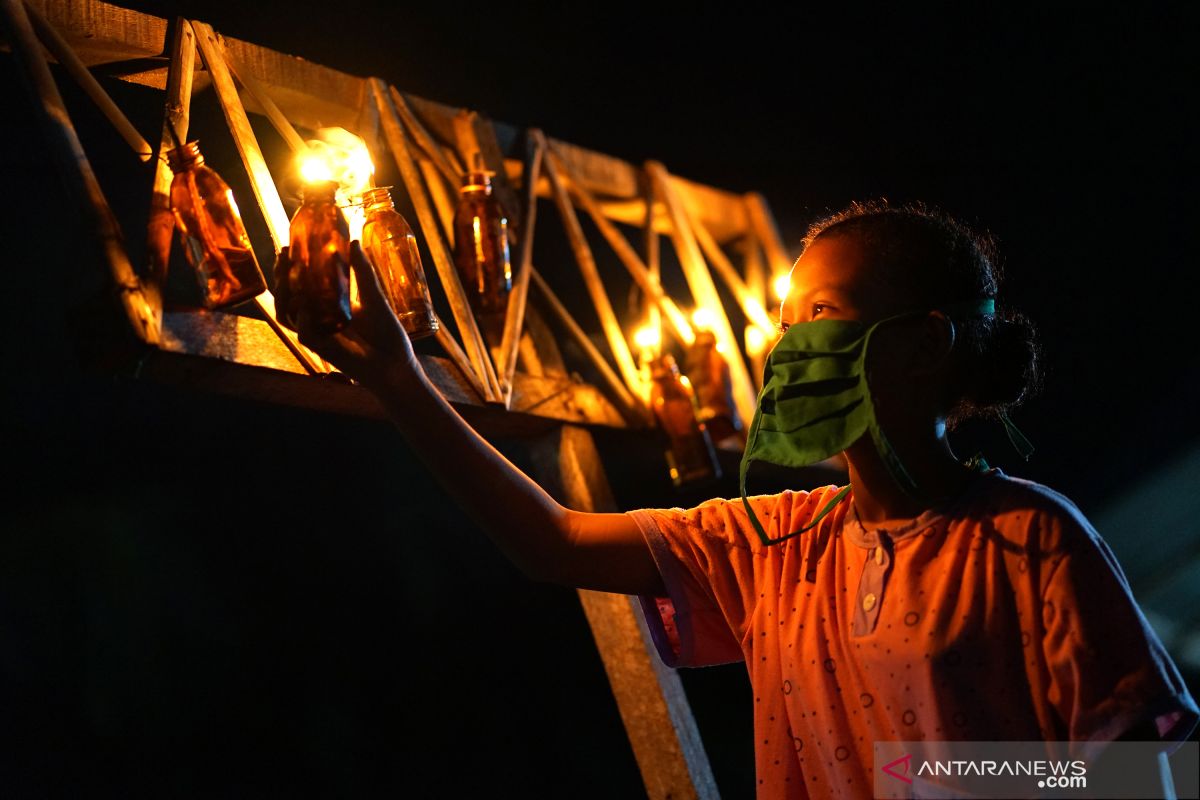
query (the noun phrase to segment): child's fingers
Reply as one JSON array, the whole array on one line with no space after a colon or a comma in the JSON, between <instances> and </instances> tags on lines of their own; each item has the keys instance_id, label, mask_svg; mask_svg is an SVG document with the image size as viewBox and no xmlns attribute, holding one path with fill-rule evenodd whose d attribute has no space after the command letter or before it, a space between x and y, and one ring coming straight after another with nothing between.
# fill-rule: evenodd
<instances>
[{"instance_id":1,"label":"child's fingers","mask_svg":"<svg viewBox=\"0 0 1200 800\"><path fill-rule=\"evenodd\" d=\"M388 307L375 266L370 261L361 245L360 241L355 240L351 243L350 258L351 267L354 271L358 286L361 301L365 307L375 309Z\"/></svg>"}]
</instances>

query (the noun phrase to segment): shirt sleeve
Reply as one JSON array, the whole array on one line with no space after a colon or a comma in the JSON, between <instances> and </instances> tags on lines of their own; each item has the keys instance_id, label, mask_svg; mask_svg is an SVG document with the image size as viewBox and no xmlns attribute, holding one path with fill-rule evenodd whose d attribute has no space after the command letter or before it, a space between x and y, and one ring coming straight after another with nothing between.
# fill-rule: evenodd
<instances>
[{"instance_id":1,"label":"shirt sleeve","mask_svg":"<svg viewBox=\"0 0 1200 800\"><path fill-rule=\"evenodd\" d=\"M1051 543L1043 554L1048 564L1042 587L1043 650L1049 674L1049 700L1066 724L1071 741L1096 743L1116 740L1132 728L1153 721L1162 741L1172 743L1171 751L1189 736L1198 719L1197 706L1165 648L1140 611L1115 556L1082 514L1072 506L1050 521Z\"/></svg>"},{"instance_id":2,"label":"shirt sleeve","mask_svg":"<svg viewBox=\"0 0 1200 800\"><path fill-rule=\"evenodd\" d=\"M756 561L762 557L738 539L740 501L713 500L689 510L678 509L642 510L627 512L637 522L657 565L666 590L667 597L639 596L651 635L662 660L670 667L698 667L745 660L742 647L748 616L753 607Z\"/></svg>"}]
</instances>

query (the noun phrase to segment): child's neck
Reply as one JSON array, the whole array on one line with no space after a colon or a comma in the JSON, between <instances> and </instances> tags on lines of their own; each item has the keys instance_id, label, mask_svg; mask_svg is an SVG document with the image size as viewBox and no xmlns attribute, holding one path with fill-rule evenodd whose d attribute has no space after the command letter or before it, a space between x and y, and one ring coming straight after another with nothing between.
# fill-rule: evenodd
<instances>
[{"instance_id":1,"label":"child's neck","mask_svg":"<svg viewBox=\"0 0 1200 800\"><path fill-rule=\"evenodd\" d=\"M911 519L961 492L971 480L973 473L958 460L951 450L945 436L944 424L938 424L932 433L906 440L893 437L892 443L906 470L916 483L925 499L918 501L905 492L892 477L868 434L846 450L854 505L860 520L869 525L881 525L886 522Z\"/></svg>"}]
</instances>

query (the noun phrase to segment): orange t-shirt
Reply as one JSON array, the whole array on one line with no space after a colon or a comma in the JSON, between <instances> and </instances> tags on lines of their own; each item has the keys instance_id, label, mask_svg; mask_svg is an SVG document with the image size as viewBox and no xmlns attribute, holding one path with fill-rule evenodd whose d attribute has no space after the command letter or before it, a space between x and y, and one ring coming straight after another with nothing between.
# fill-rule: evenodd
<instances>
[{"instance_id":1,"label":"orange t-shirt","mask_svg":"<svg viewBox=\"0 0 1200 800\"><path fill-rule=\"evenodd\" d=\"M1154 719L1164 741L1183 741L1197 722L1198 710L1171 659L1137 607L1121 569L1104 541L1071 501L1041 485L991 470L978 476L958 499L890 532L866 529L851 511L852 494L811 531L774 546L762 546L739 500L712 500L692 509L631 511L659 567L669 597L640 597L659 654L669 666L693 667L745 660L753 689L758 798L870 797L873 741L1112 741L1134 726ZM838 489L831 487L750 499L769 536L778 537L806 525Z\"/></svg>"}]
</instances>

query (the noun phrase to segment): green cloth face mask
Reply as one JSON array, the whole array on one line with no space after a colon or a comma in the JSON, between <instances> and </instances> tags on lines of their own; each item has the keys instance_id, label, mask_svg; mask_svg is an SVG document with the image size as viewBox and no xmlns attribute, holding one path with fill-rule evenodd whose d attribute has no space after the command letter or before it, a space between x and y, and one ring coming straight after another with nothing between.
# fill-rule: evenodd
<instances>
[{"instance_id":1,"label":"green cloth face mask","mask_svg":"<svg viewBox=\"0 0 1200 800\"><path fill-rule=\"evenodd\" d=\"M839 492L806 527L777 538L769 538L747 499L746 480L750 465L756 461L797 468L815 464L843 451L868 432L893 479L911 496L920 497L919 489L904 467L878 423L866 375L866 357L871 336L881 325L927 312L919 311L895 315L868 326L860 321L824 320L794 324L785 332L767 359L766 376L740 467L740 488L742 500L754 529L764 545L774 544L814 528L850 491L849 485ZM994 314L994 299L946 306L941 309L949 317ZM1027 458L1032 449L1006 417L1002 416L1014 445Z\"/></svg>"}]
</instances>

